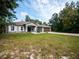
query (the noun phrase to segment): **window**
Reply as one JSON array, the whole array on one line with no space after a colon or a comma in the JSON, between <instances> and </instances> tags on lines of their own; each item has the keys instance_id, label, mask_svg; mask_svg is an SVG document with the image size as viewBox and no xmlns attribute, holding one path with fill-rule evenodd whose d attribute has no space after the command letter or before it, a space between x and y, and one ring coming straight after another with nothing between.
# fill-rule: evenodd
<instances>
[{"instance_id":1,"label":"window","mask_svg":"<svg viewBox=\"0 0 79 59\"><path fill-rule=\"evenodd\" d=\"M22 32L23 28L21 25L21 30Z\"/></svg>"},{"instance_id":2,"label":"window","mask_svg":"<svg viewBox=\"0 0 79 59\"><path fill-rule=\"evenodd\" d=\"M12 24L11 29L13 32L14 30L14 26Z\"/></svg>"}]
</instances>

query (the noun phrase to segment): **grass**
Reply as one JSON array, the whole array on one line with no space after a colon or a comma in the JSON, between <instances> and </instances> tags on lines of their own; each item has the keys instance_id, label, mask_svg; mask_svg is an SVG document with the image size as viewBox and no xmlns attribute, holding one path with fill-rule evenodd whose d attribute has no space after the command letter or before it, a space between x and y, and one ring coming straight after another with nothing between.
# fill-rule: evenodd
<instances>
[{"instance_id":1,"label":"grass","mask_svg":"<svg viewBox=\"0 0 79 59\"><path fill-rule=\"evenodd\" d=\"M43 34L39 34L35 35L37 34L25 33L10 33L8 34L2 35L2 37L0 41L0 51L9 50L16 48L30 50L32 48L37 49L35 50L41 49L42 52L41 52L43 55L48 54L54 54L56 56L61 56L62 55L69 56L73 59L78 59L79 57L78 58L79 52L79 37L77 36L69 36L63 35L51 34L45 33Z\"/></svg>"}]
</instances>

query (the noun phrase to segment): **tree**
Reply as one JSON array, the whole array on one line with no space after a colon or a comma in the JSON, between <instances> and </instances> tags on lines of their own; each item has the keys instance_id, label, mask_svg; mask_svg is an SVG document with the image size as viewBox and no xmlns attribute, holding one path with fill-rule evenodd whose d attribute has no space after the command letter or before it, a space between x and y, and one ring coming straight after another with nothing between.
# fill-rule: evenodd
<instances>
[{"instance_id":1,"label":"tree","mask_svg":"<svg viewBox=\"0 0 79 59\"><path fill-rule=\"evenodd\" d=\"M25 17L25 21L28 22L32 22L38 24L40 24L41 26L42 22L38 20L40 19L32 19L28 16L30 15L26 15Z\"/></svg>"},{"instance_id":2,"label":"tree","mask_svg":"<svg viewBox=\"0 0 79 59\"><path fill-rule=\"evenodd\" d=\"M63 10L61 10L59 14L54 13L52 17L49 21L51 25L51 27L53 30L54 31L59 31L66 32L70 32L79 33L79 0L75 5L75 2L68 3L68 1L65 5L65 9L64 7Z\"/></svg>"},{"instance_id":3,"label":"tree","mask_svg":"<svg viewBox=\"0 0 79 59\"><path fill-rule=\"evenodd\" d=\"M52 31L58 31L58 30L59 18L57 13L54 13L49 21Z\"/></svg>"},{"instance_id":4,"label":"tree","mask_svg":"<svg viewBox=\"0 0 79 59\"><path fill-rule=\"evenodd\" d=\"M47 25L47 23L45 22L43 22L43 25Z\"/></svg>"},{"instance_id":5,"label":"tree","mask_svg":"<svg viewBox=\"0 0 79 59\"><path fill-rule=\"evenodd\" d=\"M66 7L69 7L69 3L67 1L65 4Z\"/></svg>"},{"instance_id":6,"label":"tree","mask_svg":"<svg viewBox=\"0 0 79 59\"><path fill-rule=\"evenodd\" d=\"M0 33L5 32L6 24L10 22L10 20L11 22L13 18L16 18L14 14L15 14L15 13L14 9L18 7L18 4L15 2L19 0L0 0Z\"/></svg>"},{"instance_id":7,"label":"tree","mask_svg":"<svg viewBox=\"0 0 79 59\"><path fill-rule=\"evenodd\" d=\"M72 1L70 4L71 9L72 8L75 8L75 2Z\"/></svg>"},{"instance_id":8,"label":"tree","mask_svg":"<svg viewBox=\"0 0 79 59\"><path fill-rule=\"evenodd\" d=\"M59 18L62 20L63 24L63 31L66 32L78 32L75 30L79 28L76 28L77 23L76 25L77 21L75 20L78 20L77 17L78 19L77 15L78 17L77 12L75 7L75 3L73 2L71 2L68 7L67 5L60 13Z\"/></svg>"},{"instance_id":9,"label":"tree","mask_svg":"<svg viewBox=\"0 0 79 59\"><path fill-rule=\"evenodd\" d=\"M69 7L70 8L66 7L68 8L64 8L60 13L59 18L62 20L63 24L63 29L64 33L65 31L69 31L69 29L73 26L74 20L74 10L73 9Z\"/></svg>"},{"instance_id":10,"label":"tree","mask_svg":"<svg viewBox=\"0 0 79 59\"><path fill-rule=\"evenodd\" d=\"M78 9L79 7L79 1L77 1L76 6Z\"/></svg>"},{"instance_id":11,"label":"tree","mask_svg":"<svg viewBox=\"0 0 79 59\"><path fill-rule=\"evenodd\" d=\"M34 22L40 25L42 25L42 22L38 20L40 19L35 19L37 20L34 20Z\"/></svg>"},{"instance_id":12,"label":"tree","mask_svg":"<svg viewBox=\"0 0 79 59\"><path fill-rule=\"evenodd\" d=\"M26 15L25 17L25 21L30 22L31 20L29 16L30 15Z\"/></svg>"}]
</instances>

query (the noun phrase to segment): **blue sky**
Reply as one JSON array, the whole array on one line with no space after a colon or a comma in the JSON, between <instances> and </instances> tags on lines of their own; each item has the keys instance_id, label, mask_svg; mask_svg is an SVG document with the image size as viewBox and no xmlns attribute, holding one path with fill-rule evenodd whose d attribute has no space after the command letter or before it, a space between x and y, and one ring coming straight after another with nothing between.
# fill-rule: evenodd
<instances>
[{"instance_id":1,"label":"blue sky","mask_svg":"<svg viewBox=\"0 0 79 59\"><path fill-rule=\"evenodd\" d=\"M15 21L21 21L25 19L25 15L29 15L31 17L29 18L36 19L40 19L38 20L48 22L51 17L53 13L59 13L61 9L62 10L64 7L66 2L68 2L75 1L75 2L79 0L25 0L21 2L17 2L19 3L19 7L15 9L16 13L17 20Z\"/></svg>"}]
</instances>

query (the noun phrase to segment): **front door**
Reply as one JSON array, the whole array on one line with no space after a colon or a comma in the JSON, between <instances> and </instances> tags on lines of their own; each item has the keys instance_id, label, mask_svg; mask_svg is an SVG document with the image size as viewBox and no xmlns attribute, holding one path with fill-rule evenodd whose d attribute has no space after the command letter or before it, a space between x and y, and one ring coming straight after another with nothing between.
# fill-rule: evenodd
<instances>
[{"instance_id":1,"label":"front door","mask_svg":"<svg viewBox=\"0 0 79 59\"><path fill-rule=\"evenodd\" d=\"M35 26L28 26L27 32L34 32L35 28Z\"/></svg>"},{"instance_id":2,"label":"front door","mask_svg":"<svg viewBox=\"0 0 79 59\"><path fill-rule=\"evenodd\" d=\"M31 32L31 28L32 27L28 26L28 32Z\"/></svg>"}]
</instances>

